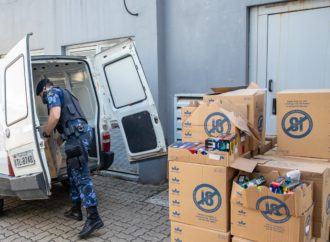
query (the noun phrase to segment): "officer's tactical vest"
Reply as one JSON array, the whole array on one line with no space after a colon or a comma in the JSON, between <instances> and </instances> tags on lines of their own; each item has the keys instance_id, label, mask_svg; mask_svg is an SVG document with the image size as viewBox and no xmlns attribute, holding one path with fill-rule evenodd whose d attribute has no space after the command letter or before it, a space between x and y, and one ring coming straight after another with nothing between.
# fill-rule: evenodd
<instances>
[{"instance_id":1,"label":"officer's tactical vest","mask_svg":"<svg viewBox=\"0 0 330 242\"><path fill-rule=\"evenodd\" d=\"M59 88L63 93L63 102L61 105L61 114L60 119L57 126L57 130L61 133L65 132L66 129L70 127L67 126L68 121L76 120L77 119L81 119L87 122L87 120L81 108L78 100L72 93L65 89L61 88Z\"/></svg>"}]
</instances>

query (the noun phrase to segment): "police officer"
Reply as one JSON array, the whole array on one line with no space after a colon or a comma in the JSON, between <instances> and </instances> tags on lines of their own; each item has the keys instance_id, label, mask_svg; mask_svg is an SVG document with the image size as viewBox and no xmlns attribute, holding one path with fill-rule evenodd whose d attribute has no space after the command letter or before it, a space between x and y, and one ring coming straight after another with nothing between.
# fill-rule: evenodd
<instances>
[{"instance_id":1,"label":"police officer","mask_svg":"<svg viewBox=\"0 0 330 242\"><path fill-rule=\"evenodd\" d=\"M81 202L87 211L87 219L83 228L79 234L80 237L83 238L89 235L95 230L103 227L103 223L97 211L97 198L90 175L88 163L88 151L92 137L92 129L88 124L77 99L73 94L66 89L57 87L53 87L53 83L46 79L42 79L38 84L36 90L37 95L41 97L43 103L47 105L48 111L48 121L43 130L43 137L49 138L53 130L57 130L65 141L65 151L67 158L67 172L70 183L70 196L73 204L72 208L64 213L65 216L79 221L83 219L81 208Z\"/></svg>"}]
</instances>

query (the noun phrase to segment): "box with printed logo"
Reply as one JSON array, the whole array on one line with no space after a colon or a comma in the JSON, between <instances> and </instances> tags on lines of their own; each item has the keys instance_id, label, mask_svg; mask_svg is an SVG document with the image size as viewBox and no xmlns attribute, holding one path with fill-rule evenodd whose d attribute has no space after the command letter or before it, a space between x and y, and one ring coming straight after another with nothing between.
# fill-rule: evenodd
<instances>
[{"instance_id":1,"label":"box with printed logo","mask_svg":"<svg viewBox=\"0 0 330 242\"><path fill-rule=\"evenodd\" d=\"M234 169L228 167L207 165L173 161L169 161L169 206L170 220L195 226L223 232L229 231L229 204L231 185L234 174Z\"/></svg>"},{"instance_id":2,"label":"box with printed logo","mask_svg":"<svg viewBox=\"0 0 330 242\"><path fill-rule=\"evenodd\" d=\"M226 233L222 232L194 226L186 224L176 222L172 221L171 224L171 241L174 242L183 242L187 241L192 242L199 242L203 241L212 242L230 242L230 233Z\"/></svg>"},{"instance_id":3,"label":"box with printed logo","mask_svg":"<svg viewBox=\"0 0 330 242\"><path fill-rule=\"evenodd\" d=\"M261 172L269 172L275 169L283 175L285 175L288 171L297 169L301 172L301 181L312 182L314 191L313 196L314 205L313 220L313 236L322 241L322 238L328 237L329 229L329 224L326 222L330 220L330 163L325 159L298 157L292 157L278 156L275 148L265 154L256 156L254 160L259 162L256 168L256 171Z\"/></svg>"},{"instance_id":4,"label":"box with printed logo","mask_svg":"<svg viewBox=\"0 0 330 242\"><path fill-rule=\"evenodd\" d=\"M277 95L277 123L278 145L278 152L283 155L294 156L300 156L322 158L330 159L330 89L324 89L322 90L290 90L279 92Z\"/></svg>"},{"instance_id":5,"label":"box with printed logo","mask_svg":"<svg viewBox=\"0 0 330 242\"><path fill-rule=\"evenodd\" d=\"M288 194L276 194L271 191L267 185L256 188L255 186L244 188L237 183L237 178L235 178L233 184L231 198L231 232L233 235L259 242L285 241L288 242L306 242L311 240L312 236L313 194L313 184L306 183ZM277 171L273 171L268 173L253 173L251 178L260 176L264 176L266 181L272 181L280 175Z\"/></svg>"},{"instance_id":6,"label":"box with printed logo","mask_svg":"<svg viewBox=\"0 0 330 242\"><path fill-rule=\"evenodd\" d=\"M246 119L247 108L247 104L234 105L215 103L208 104L203 103L197 107L193 106L182 107L182 141L193 142L202 142L209 137L217 137L221 134L226 133L237 134L238 142L239 146L242 146L242 154L248 151L248 136L254 136L253 130L251 131ZM247 135L243 135L244 132ZM258 137L254 138L258 140Z\"/></svg>"},{"instance_id":7,"label":"box with printed logo","mask_svg":"<svg viewBox=\"0 0 330 242\"><path fill-rule=\"evenodd\" d=\"M243 104L241 103L247 104L247 109L248 111L246 116L248 121L252 126L256 132L258 132L260 139L262 145L265 141L265 107L264 109L265 101L265 91L261 89L255 84L253 83L247 89L242 89L226 92L220 94L216 93L204 96L203 101L207 103L222 103L226 102L233 106L234 105ZM250 150L256 150L259 144L256 140L250 139L249 143L250 145Z\"/></svg>"}]
</instances>

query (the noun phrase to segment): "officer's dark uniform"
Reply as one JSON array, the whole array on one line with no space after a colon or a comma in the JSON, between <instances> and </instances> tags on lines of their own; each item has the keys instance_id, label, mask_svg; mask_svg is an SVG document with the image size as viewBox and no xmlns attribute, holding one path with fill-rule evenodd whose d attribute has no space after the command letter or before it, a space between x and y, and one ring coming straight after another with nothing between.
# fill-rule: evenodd
<instances>
[{"instance_id":1,"label":"officer's dark uniform","mask_svg":"<svg viewBox=\"0 0 330 242\"><path fill-rule=\"evenodd\" d=\"M61 107L61 112L60 119L56 127L56 128L66 142L65 145L65 152L67 156L67 172L70 183L70 195L73 205L71 209L65 213L65 216L72 218L79 221L82 220L81 203L87 210L87 219L84 227L79 235L83 238L104 225L97 211L97 199L93 184L90 176L90 172L88 164L88 150L90 147L92 136L92 129L88 124L84 114L81 109L78 99L66 89L56 87L52 87L46 92L42 98L44 103L47 104L48 111L55 107ZM40 81L37 87L37 94L39 95L43 89L43 88L49 81L45 79Z\"/></svg>"},{"instance_id":2,"label":"officer's dark uniform","mask_svg":"<svg viewBox=\"0 0 330 242\"><path fill-rule=\"evenodd\" d=\"M65 146L65 150L71 150L67 147L73 144L73 150L75 144L80 145L83 149L79 157L75 156L71 158L67 153L68 158L67 171L70 182L70 196L73 204L82 203L85 208L88 208L92 206L97 206L97 199L91 178L88 163L88 150L90 147L92 136L92 129L87 123L86 119L81 109L77 99L64 89L53 87L47 93L47 102L48 110L54 107L61 107L61 114L59 122L56 128L60 133L62 137L66 140Z\"/></svg>"}]
</instances>

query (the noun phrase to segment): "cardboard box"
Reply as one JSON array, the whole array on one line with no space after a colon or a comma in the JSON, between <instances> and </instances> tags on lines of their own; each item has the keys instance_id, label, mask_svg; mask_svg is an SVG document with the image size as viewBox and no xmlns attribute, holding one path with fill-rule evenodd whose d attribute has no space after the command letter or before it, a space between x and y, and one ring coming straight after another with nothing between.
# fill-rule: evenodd
<instances>
[{"instance_id":1,"label":"cardboard box","mask_svg":"<svg viewBox=\"0 0 330 242\"><path fill-rule=\"evenodd\" d=\"M247 108L246 104L236 105L225 103L215 103L209 104L203 103L198 106L192 106L182 107L182 141L187 142L203 142L210 137L217 137L221 134L226 133L236 134L240 153L242 154L249 151L248 142L248 136L250 136L257 140L258 140L257 134L249 128L246 118L247 112Z\"/></svg>"},{"instance_id":2,"label":"cardboard box","mask_svg":"<svg viewBox=\"0 0 330 242\"><path fill-rule=\"evenodd\" d=\"M297 157L284 157L272 155L268 155L269 153L274 154L277 153L273 150L265 155L260 155L250 160L258 161L259 163L256 168L256 171L264 172L268 172L275 169L284 175L287 172L291 170L298 169L301 171L301 180L307 182L313 182L314 187L313 198L314 203L313 226L313 236L317 238L323 237L324 232L328 220L330 219L330 163L323 159L317 159Z\"/></svg>"},{"instance_id":3,"label":"cardboard box","mask_svg":"<svg viewBox=\"0 0 330 242\"><path fill-rule=\"evenodd\" d=\"M205 151L204 144L197 142L176 142L168 147L168 160L172 161L192 163L208 165L219 166L231 167L237 169L243 170L248 172L252 172L256 166L259 160L253 160L241 158L240 159L236 159L238 156L237 152L235 153L231 153L219 151Z\"/></svg>"},{"instance_id":4,"label":"cardboard box","mask_svg":"<svg viewBox=\"0 0 330 242\"><path fill-rule=\"evenodd\" d=\"M230 233L225 233L213 230L198 227L185 224L172 221L171 224L171 241L174 242L203 242L201 241L210 242L230 242Z\"/></svg>"},{"instance_id":5,"label":"cardboard box","mask_svg":"<svg viewBox=\"0 0 330 242\"><path fill-rule=\"evenodd\" d=\"M182 113L182 141L188 141L203 142L206 138L211 137L216 137L222 133L235 133L237 128L229 116L230 112L225 109L218 103L212 104L203 103L197 107L195 106L191 107L191 106L182 107L181 111ZM241 105L237 109L241 111L246 117L246 105Z\"/></svg>"},{"instance_id":6,"label":"cardboard box","mask_svg":"<svg viewBox=\"0 0 330 242\"><path fill-rule=\"evenodd\" d=\"M170 170L169 171L169 206L170 220L182 223L193 225L199 227L225 232L229 231L229 221L230 217L229 212L229 205L231 185L232 178L234 177L234 169L228 167L196 164L174 161L169 161Z\"/></svg>"},{"instance_id":7,"label":"cardboard box","mask_svg":"<svg viewBox=\"0 0 330 242\"><path fill-rule=\"evenodd\" d=\"M295 242L310 241L312 237L312 224L313 202L312 198L313 194L313 184L307 184L301 187L297 188L293 194L276 194L271 192L267 186L261 186L258 190L254 187L249 187L245 189L235 182L234 178L231 199L231 232L233 235L259 242L273 242L278 241ZM273 171L268 173L259 173L255 176L263 175L267 181L271 181L280 174Z\"/></svg>"},{"instance_id":8,"label":"cardboard box","mask_svg":"<svg viewBox=\"0 0 330 242\"><path fill-rule=\"evenodd\" d=\"M258 137L263 145L265 141L265 107L264 109L265 101L265 91L254 85L250 85L247 89L243 89L227 92L221 94L217 94L205 95L202 100L207 103L221 103L226 102L232 105L243 104L241 103L247 104L247 119L252 128L258 133ZM250 149L254 150L258 149L259 144L256 140L250 139L249 143Z\"/></svg>"},{"instance_id":9,"label":"cardboard box","mask_svg":"<svg viewBox=\"0 0 330 242\"><path fill-rule=\"evenodd\" d=\"M236 236L246 237L250 240L258 242L277 242L281 241L290 242L307 242L311 240L311 219L313 208L312 206L304 215L297 217L291 217L289 221L284 224L279 224L266 220L262 213L256 210L248 209L232 203L231 208L231 233Z\"/></svg>"},{"instance_id":10,"label":"cardboard box","mask_svg":"<svg viewBox=\"0 0 330 242\"><path fill-rule=\"evenodd\" d=\"M256 242L254 241L242 238L235 236L233 237L232 238L232 242Z\"/></svg>"},{"instance_id":11,"label":"cardboard box","mask_svg":"<svg viewBox=\"0 0 330 242\"><path fill-rule=\"evenodd\" d=\"M66 163L62 156L60 148L57 143L56 138L57 140L57 135L53 134L51 137L46 139L45 142L45 153L51 178L57 178L60 169L66 167Z\"/></svg>"},{"instance_id":12,"label":"cardboard box","mask_svg":"<svg viewBox=\"0 0 330 242\"><path fill-rule=\"evenodd\" d=\"M326 242L330 241L330 237L329 232L330 234L329 219L328 222L324 224L323 222L323 224L318 222L318 223L314 225L314 227L318 227L320 230L320 236L317 238L312 238L316 241L314 242L323 242L327 241Z\"/></svg>"},{"instance_id":13,"label":"cardboard box","mask_svg":"<svg viewBox=\"0 0 330 242\"><path fill-rule=\"evenodd\" d=\"M278 146L278 152L283 155L294 156L300 156L322 158L330 159L330 93L330 89L324 89L322 90L290 90L277 93L277 124Z\"/></svg>"}]
</instances>

